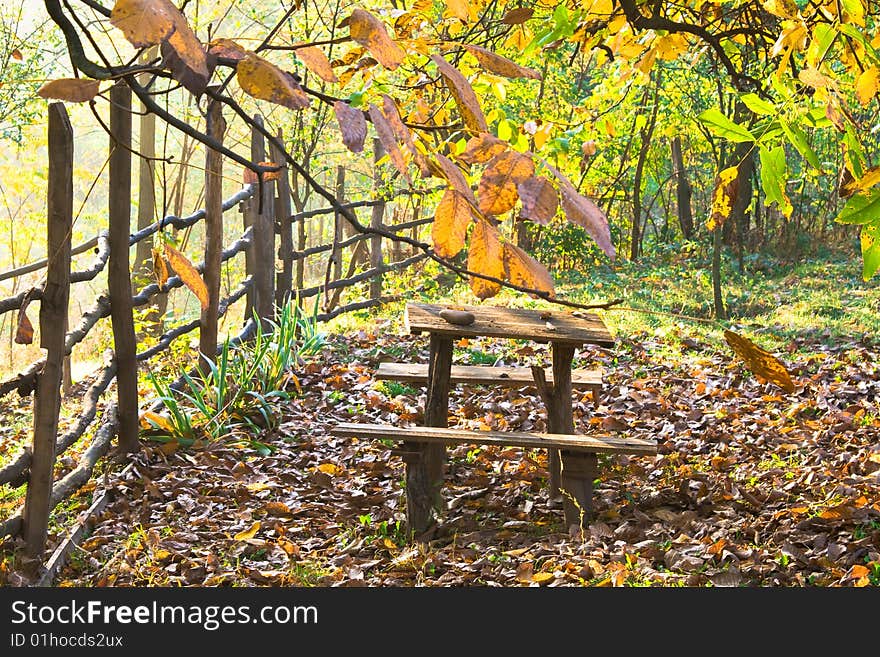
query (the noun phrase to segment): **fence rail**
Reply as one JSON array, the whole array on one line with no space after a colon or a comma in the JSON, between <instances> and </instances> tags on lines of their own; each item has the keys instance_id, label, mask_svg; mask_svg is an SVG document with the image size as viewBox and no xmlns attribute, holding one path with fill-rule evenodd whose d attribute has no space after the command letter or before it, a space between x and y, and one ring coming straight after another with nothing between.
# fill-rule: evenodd
<instances>
[{"instance_id":1,"label":"fence rail","mask_svg":"<svg viewBox=\"0 0 880 657\"><path fill-rule=\"evenodd\" d=\"M61 278L64 308L70 285L94 280L106 270L110 293L99 295L70 331L65 322L55 329L55 347L17 374L0 383L0 399L15 390L22 396L34 395L34 412L45 415L50 430L34 436L34 445L22 449L0 468L0 485L27 486L24 507L0 522L0 536L23 534L29 556L43 558L50 511L90 479L95 464L110 448L115 436L121 453L137 447L137 434L125 438L140 410L132 404L130 385L135 380L138 366L166 350L179 338L218 320L237 302L246 298L245 323L233 343L249 339L255 330L251 309L262 319L273 319L276 307L289 298L305 299L324 294L327 299L317 321L327 321L346 312L375 307L396 298L382 294L382 275L414 265L427 257L423 252L389 263L383 259L381 239L354 231L334 208L314 208L290 213L290 186L287 174L275 184L249 184L216 206L222 162L205 167L206 189L213 189L214 211L209 197L204 208L184 217L170 215L130 233L131 162L129 93L121 84L110 90L116 100L111 108L110 226L80 245L71 246L72 206L61 212L57 209L72 200L72 186L68 186L70 198L53 198L59 172L72 177L72 147L65 147L63 140L74 138L57 127L69 123L63 103L50 104L49 157L50 165L48 240L50 257L0 273L0 282L47 270L42 282L0 301L0 313L25 310L31 302L40 302L40 319L60 297L52 281ZM194 266L207 279L218 276L221 265L244 253L246 257L245 276L227 296L216 301L216 311L165 331L148 347L137 352L133 334L133 309L155 303L158 297L185 284L177 273L160 285L155 282L132 288L127 252L167 228L186 229L202 222L222 221L223 214L237 206L243 217L243 232L227 247L206 238L204 260ZM44 379L51 364L55 370L106 316L111 318L115 345L113 356L97 370L81 398L81 407L63 435L56 435L60 412L60 391L54 380ZM292 227L313 217L335 216L334 240L307 248L302 231L294 242ZM381 223L388 198L342 203L346 209L372 208L371 224L391 232L414 231L431 222L429 217L388 226ZM56 459L84 437L100 416L97 427L75 466L56 482L50 480ZM305 287L300 269L306 259L328 253L325 282ZM341 304L341 291L370 280L370 298ZM70 271L69 258L95 249L94 261L83 270ZM262 135L254 129L251 154L258 162L266 159ZM349 271L341 275L341 252L353 247ZM101 399L116 380L116 395L100 414ZM51 241L59 241L68 261L60 263ZM141 167L141 185L153 183L143 179L150 169ZM50 332L41 325L41 347ZM370 257L364 259L362 250L369 244ZM337 276L329 276L335 258ZM170 386L179 390L183 376ZM160 400L152 405L154 410L161 408Z\"/></svg>"}]
</instances>

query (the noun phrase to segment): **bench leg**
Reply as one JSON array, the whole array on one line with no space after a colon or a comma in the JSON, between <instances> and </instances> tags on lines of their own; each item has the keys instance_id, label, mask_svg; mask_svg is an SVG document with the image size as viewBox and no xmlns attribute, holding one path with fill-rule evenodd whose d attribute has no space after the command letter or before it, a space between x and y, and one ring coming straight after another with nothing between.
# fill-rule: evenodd
<instances>
[{"instance_id":1,"label":"bench leg","mask_svg":"<svg viewBox=\"0 0 880 657\"><path fill-rule=\"evenodd\" d=\"M405 442L404 447L405 452L403 458L406 468L406 505L407 529L411 535L417 536L427 531L433 522L436 491L434 479L426 465L429 456L426 451L430 444L424 443Z\"/></svg>"},{"instance_id":2,"label":"bench leg","mask_svg":"<svg viewBox=\"0 0 880 657\"><path fill-rule=\"evenodd\" d=\"M579 452L574 452L563 450L561 459L562 463L561 482L563 498L563 507L566 523L569 528L573 523L584 529L591 521L593 509L592 500L592 491L593 481L597 475L597 457L595 453Z\"/></svg>"}]
</instances>

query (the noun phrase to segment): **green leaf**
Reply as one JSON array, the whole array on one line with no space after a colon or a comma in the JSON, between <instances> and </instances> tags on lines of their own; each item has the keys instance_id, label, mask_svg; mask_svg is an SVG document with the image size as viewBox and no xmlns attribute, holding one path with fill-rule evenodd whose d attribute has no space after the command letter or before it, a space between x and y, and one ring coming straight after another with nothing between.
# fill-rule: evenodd
<instances>
[{"instance_id":1,"label":"green leaf","mask_svg":"<svg viewBox=\"0 0 880 657\"><path fill-rule=\"evenodd\" d=\"M780 126L788 139L799 153L806 159L808 163L816 169L822 171L821 165L815 152L809 144L806 133L797 125L788 123L784 121L780 121Z\"/></svg>"},{"instance_id":2,"label":"green leaf","mask_svg":"<svg viewBox=\"0 0 880 657\"><path fill-rule=\"evenodd\" d=\"M837 26L839 32L855 40L867 50L876 60L878 57L878 52L871 44L870 40L863 34L857 26L849 24L841 24Z\"/></svg>"},{"instance_id":3,"label":"green leaf","mask_svg":"<svg viewBox=\"0 0 880 657\"><path fill-rule=\"evenodd\" d=\"M851 197L836 218L835 221L842 224L870 224L875 223L880 224L880 188L874 188L866 193L858 194Z\"/></svg>"},{"instance_id":4,"label":"green leaf","mask_svg":"<svg viewBox=\"0 0 880 657\"><path fill-rule=\"evenodd\" d=\"M880 222L875 224L863 226L861 233L861 244L863 260L863 279L867 281L874 276L880 267Z\"/></svg>"},{"instance_id":5,"label":"green leaf","mask_svg":"<svg viewBox=\"0 0 880 657\"><path fill-rule=\"evenodd\" d=\"M712 132L732 142L752 142L756 139L749 130L726 117L718 108L712 108L701 113L697 118L703 123L707 125Z\"/></svg>"},{"instance_id":6,"label":"green leaf","mask_svg":"<svg viewBox=\"0 0 880 657\"><path fill-rule=\"evenodd\" d=\"M770 103L764 100L754 93L749 93L741 96L741 100L750 110L756 114L768 116L777 114L777 108Z\"/></svg>"},{"instance_id":7,"label":"green leaf","mask_svg":"<svg viewBox=\"0 0 880 657\"><path fill-rule=\"evenodd\" d=\"M851 171L856 179L860 179L864 174L864 167L866 160L865 155L859 140L852 125L847 122L846 129L846 133L844 137L845 151L845 157L849 162L851 166Z\"/></svg>"},{"instance_id":8,"label":"green leaf","mask_svg":"<svg viewBox=\"0 0 880 657\"><path fill-rule=\"evenodd\" d=\"M791 215L792 207L785 190L788 174L784 148L781 146L771 149L762 146L759 151L761 184L768 204L776 203L780 211L787 216Z\"/></svg>"},{"instance_id":9,"label":"green leaf","mask_svg":"<svg viewBox=\"0 0 880 657\"><path fill-rule=\"evenodd\" d=\"M837 29L825 23L818 23L813 29L813 37L807 52L807 61L814 62L816 66L823 61L838 34Z\"/></svg>"}]
</instances>

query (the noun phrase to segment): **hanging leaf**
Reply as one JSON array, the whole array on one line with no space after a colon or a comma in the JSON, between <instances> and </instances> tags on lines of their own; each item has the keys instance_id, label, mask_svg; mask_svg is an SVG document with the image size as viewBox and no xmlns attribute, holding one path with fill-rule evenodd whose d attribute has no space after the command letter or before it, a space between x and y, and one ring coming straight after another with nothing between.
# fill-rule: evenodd
<instances>
[{"instance_id":1,"label":"hanging leaf","mask_svg":"<svg viewBox=\"0 0 880 657\"><path fill-rule=\"evenodd\" d=\"M722 170L716 177L710 216L707 222L707 229L713 231L721 227L731 213L736 200L738 189L738 165Z\"/></svg>"},{"instance_id":2,"label":"hanging leaf","mask_svg":"<svg viewBox=\"0 0 880 657\"><path fill-rule=\"evenodd\" d=\"M867 192L854 195L847 202L836 218L836 222L844 224L867 224L880 222L880 189L872 189Z\"/></svg>"},{"instance_id":3,"label":"hanging leaf","mask_svg":"<svg viewBox=\"0 0 880 657\"><path fill-rule=\"evenodd\" d=\"M307 69L319 76L322 80L332 83L338 82L338 79L327 56L320 48L313 46L303 46L299 44L293 51L296 57L302 61Z\"/></svg>"},{"instance_id":4,"label":"hanging leaf","mask_svg":"<svg viewBox=\"0 0 880 657\"><path fill-rule=\"evenodd\" d=\"M863 261L863 280L867 281L874 276L880 267L880 223L869 224L863 225L861 230L860 239Z\"/></svg>"},{"instance_id":5,"label":"hanging leaf","mask_svg":"<svg viewBox=\"0 0 880 657\"><path fill-rule=\"evenodd\" d=\"M707 125L712 132L732 142L751 142L755 141L754 135L746 128L736 123L727 117L717 108L712 108L701 113L697 118L703 123Z\"/></svg>"},{"instance_id":6,"label":"hanging leaf","mask_svg":"<svg viewBox=\"0 0 880 657\"><path fill-rule=\"evenodd\" d=\"M247 167L243 167L243 182L245 185L250 184L255 184L259 183L259 175L254 171ZM263 180L264 182L281 179L281 169L273 171L267 171L262 174ZM268 167L274 167L278 166L277 163L269 161L261 161L257 165Z\"/></svg>"},{"instance_id":7,"label":"hanging leaf","mask_svg":"<svg viewBox=\"0 0 880 657\"><path fill-rule=\"evenodd\" d=\"M405 158L398 145L393 128L388 120L379 108L371 103L367 109L378 137L384 147L392 163L399 172L408 180L410 179Z\"/></svg>"},{"instance_id":8,"label":"hanging leaf","mask_svg":"<svg viewBox=\"0 0 880 657\"><path fill-rule=\"evenodd\" d=\"M467 164L483 163L487 162L509 148L509 144L489 133L481 133L468 140L464 152L457 156L458 159Z\"/></svg>"},{"instance_id":9,"label":"hanging leaf","mask_svg":"<svg viewBox=\"0 0 880 657\"><path fill-rule=\"evenodd\" d=\"M760 172L761 182L768 206L776 202L779 210L787 217L791 215L793 208L786 191L788 172L785 156L785 149L781 146L770 149L762 145L759 150L760 162Z\"/></svg>"},{"instance_id":10,"label":"hanging leaf","mask_svg":"<svg viewBox=\"0 0 880 657\"><path fill-rule=\"evenodd\" d=\"M405 53L395 41L388 35L385 25L378 19L368 12L361 9L354 9L348 22L351 38L355 41L369 50L379 63L390 70L396 69L403 61L405 57Z\"/></svg>"},{"instance_id":11,"label":"hanging leaf","mask_svg":"<svg viewBox=\"0 0 880 657\"><path fill-rule=\"evenodd\" d=\"M503 254L499 235L496 228L483 219L478 219L471 234L468 255L468 263L467 267L470 271L492 277L499 280L504 280L504 267ZM501 284L496 282L483 279L472 275L469 282L472 291L480 300L496 296L501 289Z\"/></svg>"},{"instance_id":12,"label":"hanging leaf","mask_svg":"<svg viewBox=\"0 0 880 657\"><path fill-rule=\"evenodd\" d=\"M859 101L862 106L866 106L873 98L877 93L880 88L880 67L875 66L871 66L861 73L858 77L855 83L856 94Z\"/></svg>"},{"instance_id":13,"label":"hanging leaf","mask_svg":"<svg viewBox=\"0 0 880 657\"><path fill-rule=\"evenodd\" d=\"M383 94L383 112L389 123L398 141L406 145L407 148L420 170L420 174L424 177L430 176L430 167L424 154L417 149L412 133L403 120L396 102L387 94Z\"/></svg>"},{"instance_id":14,"label":"hanging leaf","mask_svg":"<svg viewBox=\"0 0 880 657\"><path fill-rule=\"evenodd\" d=\"M343 143L352 153L361 153L363 149L367 131L366 120L362 111L352 107L346 102L339 100L334 103L334 110L342 136Z\"/></svg>"},{"instance_id":15,"label":"hanging leaf","mask_svg":"<svg viewBox=\"0 0 880 657\"><path fill-rule=\"evenodd\" d=\"M787 138L795 148L807 161L812 166L819 171L822 171L822 167L817 155L810 145L807 137L803 130L797 125L780 120L779 124Z\"/></svg>"},{"instance_id":16,"label":"hanging leaf","mask_svg":"<svg viewBox=\"0 0 880 657\"><path fill-rule=\"evenodd\" d=\"M51 81L44 84L38 89L37 93L40 97L48 99L56 99L68 102L84 102L92 100L99 93L99 81L79 78L68 78Z\"/></svg>"},{"instance_id":17,"label":"hanging leaf","mask_svg":"<svg viewBox=\"0 0 880 657\"><path fill-rule=\"evenodd\" d=\"M510 243L503 243L503 256L505 277L509 282L519 286L546 292L551 299L556 295L552 277L547 269L540 263L520 248ZM530 295L534 298L541 298L537 295Z\"/></svg>"},{"instance_id":18,"label":"hanging leaf","mask_svg":"<svg viewBox=\"0 0 880 657\"><path fill-rule=\"evenodd\" d=\"M28 317L26 311L29 302L26 302L19 311L16 332L14 339L15 344L32 344L33 340L34 330L33 326Z\"/></svg>"},{"instance_id":19,"label":"hanging leaf","mask_svg":"<svg viewBox=\"0 0 880 657\"><path fill-rule=\"evenodd\" d=\"M490 72L508 78L514 78L541 79L541 74L535 70L521 66L510 60L482 47L468 44L463 45L466 50L475 56L481 67Z\"/></svg>"},{"instance_id":20,"label":"hanging leaf","mask_svg":"<svg viewBox=\"0 0 880 657\"><path fill-rule=\"evenodd\" d=\"M21 52L18 48L14 48L10 53L12 58L16 61L23 61L24 58L22 53Z\"/></svg>"},{"instance_id":21,"label":"hanging leaf","mask_svg":"<svg viewBox=\"0 0 880 657\"><path fill-rule=\"evenodd\" d=\"M208 45L208 52L212 57L227 59L235 62L239 62L247 56L248 51L236 42L230 39L224 38L221 38L210 41Z\"/></svg>"},{"instance_id":22,"label":"hanging leaf","mask_svg":"<svg viewBox=\"0 0 880 657\"><path fill-rule=\"evenodd\" d=\"M475 208L477 207L477 202L472 190L462 172L456 165L443 155L437 154L436 156L444 176L453 188L466 200Z\"/></svg>"},{"instance_id":23,"label":"hanging leaf","mask_svg":"<svg viewBox=\"0 0 880 657\"><path fill-rule=\"evenodd\" d=\"M468 22L470 17L470 6L468 0L444 0L447 8L443 15L444 18L457 18L464 22Z\"/></svg>"},{"instance_id":24,"label":"hanging leaf","mask_svg":"<svg viewBox=\"0 0 880 657\"><path fill-rule=\"evenodd\" d=\"M475 93L473 89L466 79L458 70L437 54L432 54L431 58L437 66L452 96L467 127L475 133L488 133L488 127Z\"/></svg>"},{"instance_id":25,"label":"hanging leaf","mask_svg":"<svg viewBox=\"0 0 880 657\"><path fill-rule=\"evenodd\" d=\"M574 187L569 180L550 164L544 161L544 165L553 173L559 183L559 189L561 196L561 204L567 219L574 224L582 226L601 249L613 260L616 256L615 249L611 241L609 228L606 216L594 202L580 194Z\"/></svg>"},{"instance_id":26,"label":"hanging leaf","mask_svg":"<svg viewBox=\"0 0 880 657\"><path fill-rule=\"evenodd\" d=\"M724 330L724 338L734 351L746 364L751 371L761 380L768 381L773 383L789 393L794 392L795 387L785 366L774 356L756 345L747 339L730 330Z\"/></svg>"},{"instance_id":27,"label":"hanging leaf","mask_svg":"<svg viewBox=\"0 0 880 657\"><path fill-rule=\"evenodd\" d=\"M154 248L152 252L153 271L160 291L163 291L169 277L169 274L166 261L162 254L159 250Z\"/></svg>"},{"instance_id":28,"label":"hanging leaf","mask_svg":"<svg viewBox=\"0 0 880 657\"><path fill-rule=\"evenodd\" d=\"M465 244L468 228L471 222L471 210L467 200L451 187L445 191L435 211L435 215L432 227L432 240L435 253L441 257L449 259L454 257L461 251Z\"/></svg>"},{"instance_id":29,"label":"hanging leaf","mask_svg":"<svg viewBox=\"0 0 880 657\"><path fill-rule=\"evenodd\" d=\"M843 185L841 196L847 198L855 193L867 191L876 185L880 182L880 166L874 166L867 170L860 179L851 181Z\"/></svg>"},{"instance_id":30,"label":"hanging leaf","mask_svg":"<svg viewBox=\"0 0 880 657\"><path fill-rule=\"evenodd\" d=\"M517 185L534 174L534 164L531 157L515 151L506 151L493 159L488 165L481 178L477 191L478 206L481 212L490 215L501 215L514 207L518 198Z\"/></svg>"},{"instance_id":31,"label":"hanging leaf","mask_svg":"<svg viewBox=\"0 0 880 657\"><path fill-rule=\"evenodd\" d=\"M198 271L184 255L170 244L164 244L165 255L171 266L182 281L193 293L198 298L202 310L207 310L209 302L209 294L206 286L201 276Z\"/></svg>"},{"instance_id":32,"label":"hanging leaf","mask_svg":"<svg viewBox=\"0 0 880 657\"><path fill-rule=\"evenodd\" d=\"M548 179L541 176L531 176L517 185L518 194L522 203L521 217L526 218L546 226L555 215L558 207L558 195L555 189Z\"/></svg>"},{"instance_id":33,"label":"hanging leaf","mask_svg":"<svg viewBox=\"0 0 880 657\"><path fill-rule=\"evenodd\" d=\"M519 8L512 9L505 13L501 20L502 23L509 25L518 25L523 23L533 17L534 9L527 7L521 7Z\"/></svg>"},{"instance_id":34,"label":"hanging leaf","mask_svg":"<svg viewBox=\"0 0 880 657\"><path fill-rule=\"evenodd\" d=\"M292 76L275 65L249 51L245 58L238 63L237 70L237 77L239 84L244 91L255 98L275 103L295 110L302 109L309 106L309 99Z\"/></svg>"}]
</instances>

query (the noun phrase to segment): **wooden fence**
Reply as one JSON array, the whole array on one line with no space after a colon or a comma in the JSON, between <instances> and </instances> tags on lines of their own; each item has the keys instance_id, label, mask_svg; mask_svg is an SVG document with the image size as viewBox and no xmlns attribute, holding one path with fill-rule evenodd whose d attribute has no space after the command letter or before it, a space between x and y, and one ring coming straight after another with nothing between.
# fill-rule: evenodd
<instances>
[{"instance_id":1,"label":"wooden fence","mask_svg":"<svg viewBox=\"0 0 880 657\"><path fill-rule=\"evenodd\" d=\"M324 294L324 305L317 321L326 321L345 312L377 306L389 299L382 294L382 274L408 267L426 258L424 252L401 259L396 243L392 253L400 258L388 264L383 259L381 236L356 232L334 208L317 208L291 214L290 178L284 169L277 180L247 185L225 201L221 199L222 157L208 148L205 171L205 208L187 217L169 216L130 233L132 187L130 90L120 83L111 90L108 229L76 248L70 243L73 217L73 131L62 102L49 105L49 166L47 209L47 258L0 275L0 281L47 269L44 281L0 302L0 314L26 308L32 301L39 301L40 344L46 355L0 385L0 399L15 390L24 397L33 393L33 442L0 468L0 485L27 486L23 507L0 523L0 537L22 535L28 555L41 559L45 551L50 511L88 481L98 460L108 452L115 436L120 454L138 450L138 365L168 349L175 340L200 328L200 351L212 357L217 353L217 322L237 300L245 299L244 326L233 342L249 339L255 328L252 315L271 320L276 309L292 298L305 299ZM149 347L137 352L133 309L154 303L159 296L185 284L179 275L169 277L164 286L154 283L132 288L130 250L169 226L182 230L205 220L205 261L196 265L211 294L209 307L196 319L167 330ZM113 356L97 373L82 397L81 411L64 434L58 437L63 367L73 350L103 318L110 317L114 344ZM68 331L67 318L71 284L94 280L106 268L109 288L83 313L78 325ZM101 398L115 379L116 397L107 403L88 447L82 450L78 463L60 479L53 481L56 459L79 440L97 420ZM414 231L431 221L430 217L388 226L383 224L387 199L376 199L342 204L349 209L371 207L371 226L393 232ZM304 223L308 218L335 215L333 242L306 247ZM245 277L225 299L219 296L221 264L245 253ZM224 247L222 243L224 213L237 205L243 216L243 231L238 239ZM305 286L305 259L324 254L328 257L324 283ZM370 280L369 298L343 304L340 297L344 289ZM208 131L220 142L225 128L218 103L209 107ZM253 162L267 161L263 137L254 129L250 155ZM71 256L95 249L94 263L82 270L71 271ZM337 198L344 201L344 171L338 170ZM347 272L342 273L343 249L353 248ZM281 163L280 153L271 152L271 159ZM375 144L377 162L382 148Z\"/></svg>"}]
</instances>

